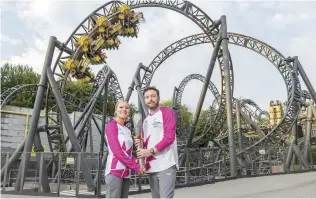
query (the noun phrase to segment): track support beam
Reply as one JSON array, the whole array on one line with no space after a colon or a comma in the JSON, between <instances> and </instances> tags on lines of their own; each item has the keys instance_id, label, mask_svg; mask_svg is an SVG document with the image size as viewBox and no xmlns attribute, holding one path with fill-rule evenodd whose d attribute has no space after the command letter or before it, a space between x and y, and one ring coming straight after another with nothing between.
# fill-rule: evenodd
<instances>
[{"instance_id":1,"label":"track support beam","mask_svg":"<svg viewBox=\"0 0 316 199\"><path fill-rule=\"evenodd\" d=\"M48 81L47 80L47 70L51 65L54 52L56 46L57 38L52 35L50 38L44 63L41 77L34 104L31 121L29 126L28 133L24 147L22 159L20 166L18 177L16 182L15 191L23 191L24 182L25 178L25 174L27 170L28 163L30 159L30 153L32 149L32 146L34 142L34 137L38 135L37 133L38 123L40 115L44 97ZM48 183L47 173L43 171L42 175L43 179L41 179L43 187L43 191L48 192L50 191ZM22 165L24 161L25 165Z\"/></svg>"},{"instance_id":2,"label":"track support beam","mask_svg":"<svg viewBox=\"0 0 316 199\"><path fill-rule=\"evenodd\" d=\"M198 103L190 129L188 137L185 148L183 157L181 163L180 161L180 165L183 167L185 165L186 161L187 154L187 150L190 146L193 138L196 127L200 114L203 104L205 97L214 68L216 60L220 47L222 39L222 37L220 34L216 42L210 62L205 79L200 96Z\"/></svg>"},{"instance_id":3,"label":"track support beam","mask_svg":"<svg viewBox=\"0 0 316 199\"><path fill-rule=\"evenodd\" d=\"M228 41L227 32L227 28L226 17L224 14L221 18L221 26L222 36L223 42L222 40L223 56L224 68L225 80L226 86L225 84L226 100L227 121L228 131L229 148L230 160L230 176L234 178L237 174L237 161L235 144L234 139L234 131L232 107L232 99L231 84L230 79L229 60Z\"/></svg>"}]
</instances>

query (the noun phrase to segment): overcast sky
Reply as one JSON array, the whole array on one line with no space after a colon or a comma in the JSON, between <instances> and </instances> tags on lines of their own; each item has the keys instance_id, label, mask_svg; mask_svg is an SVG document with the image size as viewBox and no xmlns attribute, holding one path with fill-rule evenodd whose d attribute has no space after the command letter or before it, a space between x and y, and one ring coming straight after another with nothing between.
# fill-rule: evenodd
<instances>
[{"instance_id":1,"label":"overcast sky","mask_svg":"<svg viewBox=\"0 0 316 199\"><path fill-rule=\"evenodd\" d=\"M215 1L197 0L192 2L202 9L214 20L218 20L222 14L227 16L228 32L244 34L258 39L272 46L285 56L298 56L315 89L316 87L316 67L314 62L316 49L316 14L315 10L316 2L275 2ZM49 38L52 34L59 40L64 42L81 21L94 10L107 1L73 1L37 0L35 1L1 1L1 65L5 62L27 64L33 67L40 74ZM136 10L144 12L146 23L141 24L139 38L123 39L119 51L108 52L108 64L115 71L125 96L135 70L139 62L148 65L155 56L164 48L173 42L189 35L201 33L200 29L191 21L185 17L172 11L160 8L144 8ZM274 66L263 57L247 49L233 45L229 45L234 66L235 84L234 97L251 98L263 109L267 110L270 100L286 100L285 84L281 76ZM213 48L211 44L203 44L182 50L163 63L155 74L152 83L161 90L161 100L171 99L174 85L178 85L188 74L197 73L205 76ZM193 80L185 89L182 102L188 105L193 111L196 106L203 83ZM211 79L219 90L220 84L218 62ZM204 104L204 108L212 103L214 98L209 91ZM136 98L136 92L132 97L133 102Z\"/></svg>"}]
</instances>

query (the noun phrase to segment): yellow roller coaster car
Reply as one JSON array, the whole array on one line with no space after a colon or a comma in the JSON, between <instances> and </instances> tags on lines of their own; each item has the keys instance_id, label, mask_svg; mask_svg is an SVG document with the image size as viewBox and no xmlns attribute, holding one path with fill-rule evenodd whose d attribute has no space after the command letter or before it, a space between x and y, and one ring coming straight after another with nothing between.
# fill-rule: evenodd
<instances>
[{"instance_id":1,"label":"yellow roller coaster car","mask_svg":"<svg viewBox=\"0 0 316 199\"><path fill-rule=\"evenodd\" d=\"M125 15L123 14L119 14L118 18L121 20L124 20L125 19Z\"/></svg>"},{"instance_id":2,"label":"yellow roller coaster car","mask_svg":"<svg viewBox=\"0 0 316 199\"><path fill-rule=\"evenodd\" d=\"M74 73L76 70L77 64L78 66L78 62L77 60L69 59L65 62L64 67L69 70L70 70L71 73Z\"/></svg>"},{"instance_id":3,"label":"yellow roller coaster car","mask_svg":"<svg viewBox=\"0 0 316 199\"><path fill-rule=\"evenodd\" d=\"M138 22L142 17L143 19L143 14L141 13L137 13L136 15L135 13L133 17L131 17L130 21L131 23L135 23Z\"/></svg>"},{"instance_id":4,"label":"yellow roller coaster car","mask_svg":"<svg viewBox=\"0 0 316 199\"><path fill-rule=\"evenodd\" d=\"M106 54L104 52L103 54L99 54L95 56L92 58L91 59L91 63L94 64L100 64L100 61L104 60L104 62L107 58Z\"/></svg>"},{"instance_id":5,"label":"yellow roller coaster car","mask_svg":"<svg viewBox=\"0 0 316 199\"><path fill-rule=\"evenodd\" d=\"M120 20L124 20L127 15L129 14L130 8L129 9L128 5L124 4L119 7L119 11L120 13L118 17Z\"/></svg>"},{"instance_id":6,"label":"yellow roller coaster car","mask_svg":"<svg viewBox=\"0 0 316 199\"><path fill-rule=\"evenodd\" d=\"M85 72L86 71L88 67L91 62L92 61L88 58L85 58L81 60L78 66L78 70L76 71Z\"/></svg>"},{"instance_id":7,"label":"yellow roller coaster car","mask_svg":"<svg viewBox=\"0 0 316 199\"><path fill-rule=\"evenodd\" d=\"M109 30L110 35L114 35L116 33L121 29L122 29L122 25L120 23L116 23L112 28L109 28L112 30Z\"/></svg>"},{"instance_id":8,"label":"yellow roller coaster car","mask_svg":"<svg viewBox=\"0 0 316 199\"><path fill-rule=\"evenodd\" d=\"M98 31L101 33L104 33L109 25L107 18L108 17L103 16L101 17L99 17L96 22L96 23L99 27Z\"/></svg>"},{"instance_id":9,"label":"yellow roller coaster car","mask_svg":"<svg viewBox=\"0 0 316 199\"><path fill-rule=\"evenodd\" d=\"M87 52L89 48L89 46L91 42L88 37L89 36L84 35L80 37L76 43L77 46L81 46L82 47L82 51L84 52Z\"/></svg>"},{"instance_id":10,"label":"yellow roller coaster car","mask_svg":"<svg viewBox=\"0 0 316 199\"><path fill-rule=\"evenodd\" d=\"M109 38L106 42L105 49L109 50L110 49L118 49L119 46L121 42L120 41L117 37L112 37L114 38Z\"/></svg>"},{"instance_id":11,"label":"yellow roller coaster car","mask_svg":"<svg viewBox=\"0 0 316 199\"><path fill-rule=\"evenodd\" d=\"M105 40L100 36L98 36L96 40L94 40L91 44L91 49L94 53L95 52L101 49L103 46L105 42Z\"/></svg>"},{"instance_id":12,"label":"yellow roller coaster car","mask_svg":"<svg viewBox=\"0 0 316 199\"><path fill-rule=\"evenodd\" d=\"M126 28L126 32L131 34L135 33L135 29L132 27L128 28Z\"/></svg>"},{"instance_id":13,"label":"yellow roller coaster car","mask_svg":"<svg viewBox=\"0 0 316 199\"><path fill-rule=\"evenodd\" d=\"M127 15L130 10L129 6L125 4L123 4L119 7L119 11L122 13Z\"/></svg>"},{"instance_id":14,"label":"yellow roller coaster car","mask_svg":"<svg viewBox=\"0 0 316 199\"><path fill-rule=\"evenodd\" d=\"M89 67L88 66L84 72L82 72L78 71L71 76L75 78L80 82L85 83L93 80L94 78L94 76Z\"/></svg>"}]
</instances>

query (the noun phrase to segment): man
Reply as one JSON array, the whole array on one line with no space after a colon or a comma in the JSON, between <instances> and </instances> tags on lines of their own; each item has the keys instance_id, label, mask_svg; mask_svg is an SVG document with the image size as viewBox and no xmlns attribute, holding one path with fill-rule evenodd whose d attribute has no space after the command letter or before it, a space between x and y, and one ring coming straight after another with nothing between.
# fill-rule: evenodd
<instances>
[{"instance_id":1,"label":"man","mask_svg":"<svg viewBox=\"0 0 316 199\"><path fill-rule=\"evenodd\" d=\"M147 87L144 91L145 102L150 112L143 122L142 132L143 149L138 150L138 158L146 158L145 165L148 175L151 192L153 198L173 198L174 194L176 176L176 172L179 168L178 161L176 134L176 116L172 109L165 107L160 107L159 105L160 99L159 90L153 87ZM135 138L135 145L138 146L141 140Z\"/></svg>"}]
</instances>

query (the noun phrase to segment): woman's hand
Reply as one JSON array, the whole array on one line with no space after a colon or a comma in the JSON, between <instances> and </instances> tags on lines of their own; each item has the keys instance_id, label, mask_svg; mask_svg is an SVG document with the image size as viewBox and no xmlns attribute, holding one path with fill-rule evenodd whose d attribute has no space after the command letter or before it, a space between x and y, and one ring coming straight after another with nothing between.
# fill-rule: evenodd
<instances>
[{"instance_id":1,"label":"woman's hand","mask_svg":"<svg viewBox=\"0 0 316 199\"><path fill-rule=\"evenodd\" d=\"M139 174L141 175L146 174L146 168L142 167L141 168Z\"/></svg>"}]
</instances>

